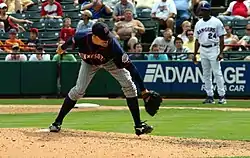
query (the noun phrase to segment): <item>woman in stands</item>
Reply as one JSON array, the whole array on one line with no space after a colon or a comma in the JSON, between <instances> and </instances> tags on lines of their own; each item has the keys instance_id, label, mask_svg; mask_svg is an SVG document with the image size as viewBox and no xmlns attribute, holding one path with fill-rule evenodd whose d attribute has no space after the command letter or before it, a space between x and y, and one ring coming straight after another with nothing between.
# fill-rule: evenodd
<instances>
[{"instance_id":1,"label":"woman in stands","mask_svg":"<svg viewBox=\"0 0 250 158\"><path fill-rule=\"evenodd\" d=\"M19 25L15 23L27 23L31 24L34 23L28 20L20 19L18 19L6 14L7 10L7 5L4 3L0 3L0 22L3 22L4 26L4 31L7 32L11 29L16 29L19 33L21 30L24 31L22 27Z\"/></svg>"},{"instance_id":2,"label":"woman in stands","mask_svg":"<svg viewBox=\"0 0 250 158\"><path fill-rule=\"evenodd\" d=\"M228 25L226 25L224 26L227 33L224 35L224 44L237 44L237 43L239 40L238 36L233 34L232 33L232 27ZM234 48L230 46L226 46L224 49L224 51L228 51L234 49L232 50L236 50ZM237 51L237 48L236 49Z\"/></svg>"}]
</instances>

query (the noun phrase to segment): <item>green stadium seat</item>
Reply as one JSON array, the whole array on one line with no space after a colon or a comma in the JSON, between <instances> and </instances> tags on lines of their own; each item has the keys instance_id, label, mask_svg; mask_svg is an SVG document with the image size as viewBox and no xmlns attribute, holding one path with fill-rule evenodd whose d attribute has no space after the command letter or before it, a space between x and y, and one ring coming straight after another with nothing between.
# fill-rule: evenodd
<instances>
[{"instance_id":1,"label":"green stadium seat","mask_svg":"<svg viewBox=\"0 0 250 158\"><path fill-rule=\"evenodd\" d=\"M245 29L247 24L250 23L250 21L246 20L235 20L233 25L233 29L243 29L244 28Z\"/></svg>"},{"instance_id":2,"label":"green stadium seat","mask_svg":"<svg viewBox=\"0 0 250 158\"><path fill-rule=\"evenodd\" d=\"M249 53L250 52L238 51L227 51L225 54L225 59L232 60L243 60Z\"/></svg>"},{"instance_id":3,"label":"green stadium seat","mask_svg":"<svg viewBox=\"0 0 250 158\"><path fill-rule=\"evenodd\" d=\"M59 36L59 32L41 32L43 33L39 33L39 39L42 41L47 41L58 40Z\"/></svg>"},{"instance_id":4,"label":"green stadium seat","mask_svg":"<svg viewBox=\"0 0 250 158\"><path fill-rule=\"evenodd\" d=\"M18 38L22 40L23 41L27 41L30 36L30 32L23 32L18 34Z\"/></svg>"},{"instance_id":5,"label":"green stadium seat","mask_svg":"<svg viewBox=\"0 0 250 158\"><path fill-rule=\"evenodd\" d=\"M15 14L10 14L10 16L11 16L18 19L22 19L26 18L25 14L21 14L17 13Z\"/></svg>"},{"instance_id":6,"label":"green stadium seat","mask_svg":"<svg viewBox=\"0 0 250 158\"><path fill-rule=\"evenodd\" d=\"M52 23L47 23L46 26L46 31L60 31L63 26L63 23L57 22L50 22Z\"/></svg>"},{"instance_id":7,"label":"green stadium seat","mask_svg":"<svg viewBox=\"0 0 250 158\"><path fill-rule=\"evenodd\" d=\"M72 4L64 4L66 5L62 5L62 7L64 12L74 12L75 10L75 12L79 11L79 6L75 6Z\"/></svg>"},{"instance_id":8,"label":"green stadium seat","mask_svg":"<svg viewBox=\"0 0 250 158\"><path fill-rule=\"evenodd\" d=\"M64 12L64 17L68 17L72 19L80 19L80 15L81 16L79 12Z\"/></svg>"},{"instance_id":9,"label":"green stadium seat","mask_svg":"<svg viewBox=\"0 0 250 158\"><path fill-rule=\"evenodd\" d=\"M233 21L229 20L221 20L221 21L225 27L225 25L233 26Z\"/></svg>"},{"instance_id":10,"label":"green stadium seat","mask_svg":"<svg viewBox=\"0 0 250 158\"><path fill-rule=\"evenodd\" d=\"M109 30L113 30L114 26L114 22L112 21L105 21L105 22L108 26Z\"/></svg>"},{"instance_id":11,"label":"green stadium seat","mask_svg":"<svg viewBox=\"0 0 250 158\"><path fill-rule=\"evenodd\" d=\"M0 60L5 60L5 58L7 55L7 53L2 53L1 51L0 56Z\"/></svg>"},{"instance_id":12,"label":"green stadium seat","mask_svg":"<svg viewBox=\"0 0 250 158\"><path fill-rule=\"evenodd\" d=\"M156 20L150 20L146 21L142 21L143 24L145 28L145 32L146 33L142 34L141 41L143 43L152 43L154 39L158 36L159 24Z\"/></svg>"},{"instance_id":13,"label":"green stadium seat","mask_svg":"<svg viewBox=\"0 0 250 158\"><path fill-rule=\"evenodd\" d=\"M31 12L33 13L29 12L27 13L25 13L25 18L30 20L36 22L40 21L41 18L40 13L36 12Z\"/></svg>"},{"instance_id":14,"label":"green stadium seat","mask_svg":"<svg viewBox=\"0 0 250 158\"><path fill-rule=\"evenodd\" d=\"M76 28L78 24L79 21L72 21L71 23L71 27Z\"/></svg>"},{"instance_id":15,"label":"green stadium seat","mask_svg":"<svg viewBox=\"0 0 250 158\"><path fill-rule=\"evenodd\" d=\"M37 5L32 5L30 8L29 6L26 12L39 12L40 14L41 9L42 8Z\"/></svg>"},{"instance_id":16,"label":"green stadium seat","mask_svg":"<svg viewBox=\"0 0 250 158\"><path fill-rule=\"evenodd\" d=\"M29 29L32 28L36 28L40 31L38 32L44 32L45 30L45 23L41 22L35 22L32 24L24 24L25 27Z\"/></svg>"},{"instance_id":17,"label":"green stadium seat","mask_svg":"<svg viewBox=\"0 0 250 158\"><path fill-rule=\"evenodd\" d=\"M240 38L244 36L246 34L245 29L236 29L232 32L235 34Z\"/></svg>"},{"instance_id":18,"label":"green stadium seat","mask_svg":"<svg viewBox=\"0 0 250 158\"><path fill-rule=\"evenodd\" d=\"M2 42L6 40L7 39L9 39L9 34L7 33L0 33L0 39Z\"/></svg>"}]
</instances>

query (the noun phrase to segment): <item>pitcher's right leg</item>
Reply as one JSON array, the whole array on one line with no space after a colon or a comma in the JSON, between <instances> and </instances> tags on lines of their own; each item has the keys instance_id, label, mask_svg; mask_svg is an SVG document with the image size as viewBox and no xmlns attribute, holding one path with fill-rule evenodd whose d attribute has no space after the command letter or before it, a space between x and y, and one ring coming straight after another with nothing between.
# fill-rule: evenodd
<instances>
[{"instance_id":1,"label":"pitcher's right leg","mask_svg":"<svg viewBox=\"0 0 250 158\"><path fill-rule=\"evenodd\" d=\"M84 95L86 89L96 72L99 68L88 64L83 61L82 62L79 72L78 77L76 84L69 92L65 99L58 115L54 123L53 122L49 128L51 133L52 132L58 132L60 131L62 122L65 117L69 112L75 105L78 99Z\"/></svg>"}]
</instances>

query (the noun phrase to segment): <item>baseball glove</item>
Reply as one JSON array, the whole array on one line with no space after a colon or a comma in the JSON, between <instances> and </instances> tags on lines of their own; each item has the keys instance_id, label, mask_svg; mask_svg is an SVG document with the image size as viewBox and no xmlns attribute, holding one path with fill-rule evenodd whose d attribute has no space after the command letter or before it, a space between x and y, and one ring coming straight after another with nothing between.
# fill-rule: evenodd
<instances>
[{"instance_id":1,"label":"baseball glove","mask_svg":"<svg viewBox=\"0 0 250 158\"><path fill-rule=\"evenodd\" d=\"M159 93L156 92L151 90L152 91L148 91L143 94L142 92L142 97L144 101L145 105L144 104L146 112L153 117L158 111L160 106L162 102L162 99Z\"/></svg>"}]
</instances>

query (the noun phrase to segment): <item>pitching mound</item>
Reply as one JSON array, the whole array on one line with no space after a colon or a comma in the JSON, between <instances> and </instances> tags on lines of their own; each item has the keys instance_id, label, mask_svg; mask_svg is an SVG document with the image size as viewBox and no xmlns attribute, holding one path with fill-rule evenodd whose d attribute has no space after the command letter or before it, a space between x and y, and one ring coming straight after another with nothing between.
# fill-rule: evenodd
<instances>
[{"instance_id":1,"label":"pitching mound","mask_svg":"<svg viewBox=\"0 0 250 158\"><path fill-rule=\"evenodd\" d=\"M168 158L173 157L178 158L193 157L203 157L226 156L243 156L250 155L250 142L230 141L195 139L186 139L170 137L149 136L144 135L140 137L130 134L107 133L103 132L82 131L68 130L65 129L58 133L41 132L36 129L1 129L0 134L0 152L1 158L10 157L26 158L33 157L70 157L75 158L79 157L90 158L109 158L113 157L142 158L150 157L151 158Z\"/></svg>"}]
</instances>

